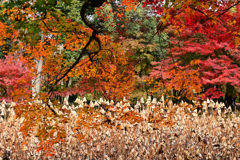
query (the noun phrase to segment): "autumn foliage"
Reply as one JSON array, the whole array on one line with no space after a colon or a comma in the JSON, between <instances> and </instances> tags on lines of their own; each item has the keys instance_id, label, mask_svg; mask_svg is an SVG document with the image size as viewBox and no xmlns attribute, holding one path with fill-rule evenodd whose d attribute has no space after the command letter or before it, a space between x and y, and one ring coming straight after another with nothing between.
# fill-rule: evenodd
<instances>
[{"instance_id":1,"label":"autumn foliage","mask_svg":"<svg viewBox=\"0 0 240 160\"><path fill-rule=\"evenodd\" d=\"M233 1L203 0L199 1L187 0L146 0L142 2L138 0L107 1L103 0L96 1L92 0L77 2L73 0L55 1L48 1L43 0L31 2L19 1L15 5L14 1L0 3L0 39L1 55L6 55L0 62L0 99L9 102L17 102L12 105L16 118L22 120L20 129L25 139L33 132L40 141L38 151L45 150L47 156L55 155L53 148L54 144L60 141L63 142L67 135L65 124L78 124L72 130L80 142L87 142L80 129L90 127L98 129L103 125L110 128L114 126L121 129L121 125L114 122L114 116L120 122L135 124L144 120L155 125L173 125L172 117L177 114L178 107L172 105L172 100L177 103L182 101L195 102L194 110L202 106L194 100L205 100L210 99L224 102L228 101L226 105L231 105L230 100L235 97L240 86L240 55L239 51L240 45L240 1ZM150 29L144 26L144 19L129 19L134 16L125 15L135 10L140 6L145 7L140 14L146 16L146 21L153 17L157 27L151 30L152 36L144 39L144 34L150 33ZM128 36L128 23L138 22L139 34ZM161 104L155 104L156 98L152 103L148 99L145 106L143 96L153 95L162 100ZM164 96L168 98L170 107L167 118L162 116L165 108ZM165 34L164 45L150 41L157 35L159 39ZM135 106L123 97L138 102ZM105 31L107 21L112 29ZM142 90L141 96L133 92ZM159 54L152 52L158 47ZM108 100L95 101L101 97ZM87 99L81 100L78 99L87 95ZM184 109L190 106L181 104ZM97 119L102 119L101 124ZM113 101L120 101L118 104Z\"/></svg>"},{"instance_id":2,"label":"autumn foliage","mask_svg":"<svg viewBox=\"0 0 240 160\"><path fill-rule=\"evenodd\" d=\"M30 71L27 67L25 62L20 58L22 57L15 58L12 56L6 56L4 60L0 60L0 90L1 100L10 101L16 101L29 97L30 94L31 96L31 81L33 78ZM17 97L15 96L18 95Z\"/></svg>"},{"instance_id":3,"label":"autumn foliage","mask_svg":"<svg viewBox=\"0 0 240 160\"><path fill-rule=\"evenodd\" d=\"M216 5L215 1L208 2L202 1L195 4L190 1L183 3L176 1L171 4L167 2L165 4L150 1L146 1L144 5L151 5L157 14L162 15L164 17L160 23L160 31L164 30L168 32L171 41L169 45L168 55L167 59L160 62L158 66L153 69L151 76L164 80L169 77L168 81L161 82L169 85L168 89L173 89L180 92L180 94L186 94L186 89L189 92L188 99L194 98L192 93L194 88L195 93L203 93L200 88L205 87L209 88L205 97L217 99L224 96L223 91L224 86L229 83L233 86L239 86L238 82L239 78L239 57L238 59L239 52L238 47L239 43L238 39L239 21L239 2L228 1L224 1L222 5ZM190 81L186 80L186 76L187 77ZM214 86L219 88L215 89L214 90ZM232 7L236 7L233 11ZM218 90L218 93L213 91ZM224 18L227 21L223 21Z\"/></svg>"}]
</instances>

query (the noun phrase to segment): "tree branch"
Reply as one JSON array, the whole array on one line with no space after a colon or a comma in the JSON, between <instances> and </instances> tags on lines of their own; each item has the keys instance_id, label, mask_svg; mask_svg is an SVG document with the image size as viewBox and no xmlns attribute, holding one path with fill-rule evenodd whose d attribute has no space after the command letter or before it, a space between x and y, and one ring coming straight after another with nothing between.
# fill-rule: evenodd
<instances>
[{"instance_id":1,"label":"tree branch","mask_svg":"<svg viewBox=\"0 0 240 160\"><path fill-rule=\"evenodd\" d=\"M211 19L208 15L201 10L193 7L194 6L189 5L190 8L203 14L207 19Z\"/></svg>"},{"instance_id":2,"label":"tree branch","mask_svg":"<svg viewBox=\"0 0 240 160\"><path fill-rule=\"evenodd\" d=\"M51 96L54 89L54 86L59 82L65 77L66 77L69 72L77 65L82 57L87 54L91 59L91 54L95 54L95 55L99 53L99 52L102 48L101 46L101 42L99 38L95 36L101 31L93 25L87 19L85 13L86 15L87 8L91 6L94 7L99 7L106 1L104 0L92 0L84 3L81 9L81 10L80 14L83 21L87 26L93 30L92 35L89 40L80 53L77 59L69 68L60 78L55 81L55 82L51 87L48 93L49 97L48 99L50 99ZM98 50L92 52L88 52L87 49L90 44L94 40L98 43L99 47ZM53 113L56 114L56 113L48 104L48 106Z\"/></svg>"},{"instance_id":3,"label":"tree branch","mask_svg":"<svg viewBox=\"0 0 240 160\"><path fill-rule=\"evenodd\" d=\"M223 12L216 17L219 17L227 12L232 8L240 3L240 1L237 2L237 3L231 6L225 10L223 11L225 12Z\"/></svg>"},{"instance_id":4,"label":"tree branch","mask_svg":"<svg viewBox=\"0 0 240 160\"><path fill-rule=\"evenodd\" d=\"M96 7L94 8L102 6L102 4L106 1L104 0L92 0L85 2L82 7L81 10L80 14L83 21L86 25L94 31L96 31L98 33L102 31L100 30L93 25L92 24L91 22L87 20L86 15L85 15L88 8L89 7Z\"/></svg>"}]
</instances>

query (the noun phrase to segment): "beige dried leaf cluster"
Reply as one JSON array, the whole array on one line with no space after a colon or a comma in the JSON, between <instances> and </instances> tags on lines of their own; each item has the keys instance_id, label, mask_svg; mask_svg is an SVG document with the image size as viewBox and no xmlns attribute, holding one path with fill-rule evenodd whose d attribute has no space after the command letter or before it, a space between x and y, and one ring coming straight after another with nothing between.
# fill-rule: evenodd
<instances>
[{"instance_id":1,"label":"beige dried leaf cluster","mask_svg":"<svg viewBox=\"0 0 240 160\"><path fill-rule=\"evenodd\" d=\"M47 159L90 159L121 160L130 159L128 160L142 159L146 160L151 159L228 159L240 159L240 118L238 114L233 112L229 109L225 109L223 104L211 102L204 102L201 109L197 111L196 106L188 104L184 102L178 105L174 104L169 100L166 104L163 99L159 101L149 98L146 103L142 98L136 105L131 105L126 99L118 103L101 99L86 105L86 100L76 99L77 106L70 105L66 102L62 105L65 109L70 110L69 119L71 119L70 123L61 125L66 128L67 136L63 142L56 143L53 147L55 152L54 157L47 157ZM37 148L39 144L38 138L34 136L34 132L25 138L19 130L20 126L24 119L22 118L16 119L14 112L14 103L7 106L5 103L1 103L0 108L1 112L0 135L0 159L6 157L13 159L44 159L44 151L37 152ZM85 136L84 141L76 137L74 129L78 124L78 110L86 107L91 107L99 111L99 116L92 120L95 123L103 124L107 117L112 124L106 125L101 125L97 128L91 127L82 127L79 131ZM131 117L127 120L120 118L124 116L130 115L134 112L135 120L137 116L141 121L132 121Z\"/></svg>"}]
</instances>

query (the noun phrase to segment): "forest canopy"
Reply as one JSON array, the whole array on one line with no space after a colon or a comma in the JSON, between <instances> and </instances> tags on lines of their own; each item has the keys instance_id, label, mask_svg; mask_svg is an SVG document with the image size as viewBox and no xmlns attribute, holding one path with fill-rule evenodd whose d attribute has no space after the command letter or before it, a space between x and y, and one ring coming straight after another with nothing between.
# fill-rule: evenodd
<instances>
[{"instance_id":1,"label":"forest canopy","mask_svg":"<svg viewBox=\"0 0 240 160\"><path fill-rule=\"evenodd\" d=\"M46 126L49 126L50 121L57 121L57 117L61 117L61 122L70 122L63 114L71 114L60 105L69 102L76 106L76 98L84 100L84 105L97 106L97 100L101 98L115 101L129 100L132 104L151 96L159 100L163 97L176 103L183 101L190 103L197 101L211 100L225 103L227 107L232 105L232 100L238 96L240 84L240 1L234 0L197 0L81 0L9 0L0 2L0 98L8 103L16 102L14 109L18 118L25 117L21 130L27 135L28 131L42 123L44 127L38 129L38 136L43 139L47 137ZM65 131L56 123L49 128L59 131L58 140L65 136ZM81 110L81 113L87 113L84 118L89 119L95 117L95 110ZM86 126L90 124L79 120L79 124ZM129 119L135 118L134 114L130 114Z\"/></svg>"}]
</instances>

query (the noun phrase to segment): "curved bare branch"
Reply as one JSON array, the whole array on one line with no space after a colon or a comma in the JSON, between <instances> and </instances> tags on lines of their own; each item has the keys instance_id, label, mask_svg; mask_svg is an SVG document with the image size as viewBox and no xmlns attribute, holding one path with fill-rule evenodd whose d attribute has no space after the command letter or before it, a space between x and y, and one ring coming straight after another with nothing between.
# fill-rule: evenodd
<instances>
[{"instance_id":1,"label":"curved bare branch","mask_svg":"<svg viewBox=\"0 0 240 160\"><path fill-rule=\"evenodd\" d=\"M100 40L97 36L98 33L102 31L100 30L94 26L91 22L87 20L86 16L86 12L89 6L90 7L99 7L106 1L104 0L90 0L86 2L82 6L80 14L83 21L86 25L87 26L93 30L92 35L85 46L84 47L80 53L77 59L69 68L61 77L57 79L53 85L51 87L48 93L49 98L47 99L49 100L53 92L55 84L56 86L58 82L59 82L65 77L66 77L69 72L78 64L81 58L87 54L90 58L91 60L91 54L98 54L101 49L102 49L101 45L101 41ZM99 47L96 51L90 52L87 51L88 46L90 45L93 40L94 40L98 43ZM57 115L55 111L48 105L49 109L56 115Z\"/></svg>"}]
</instances>

